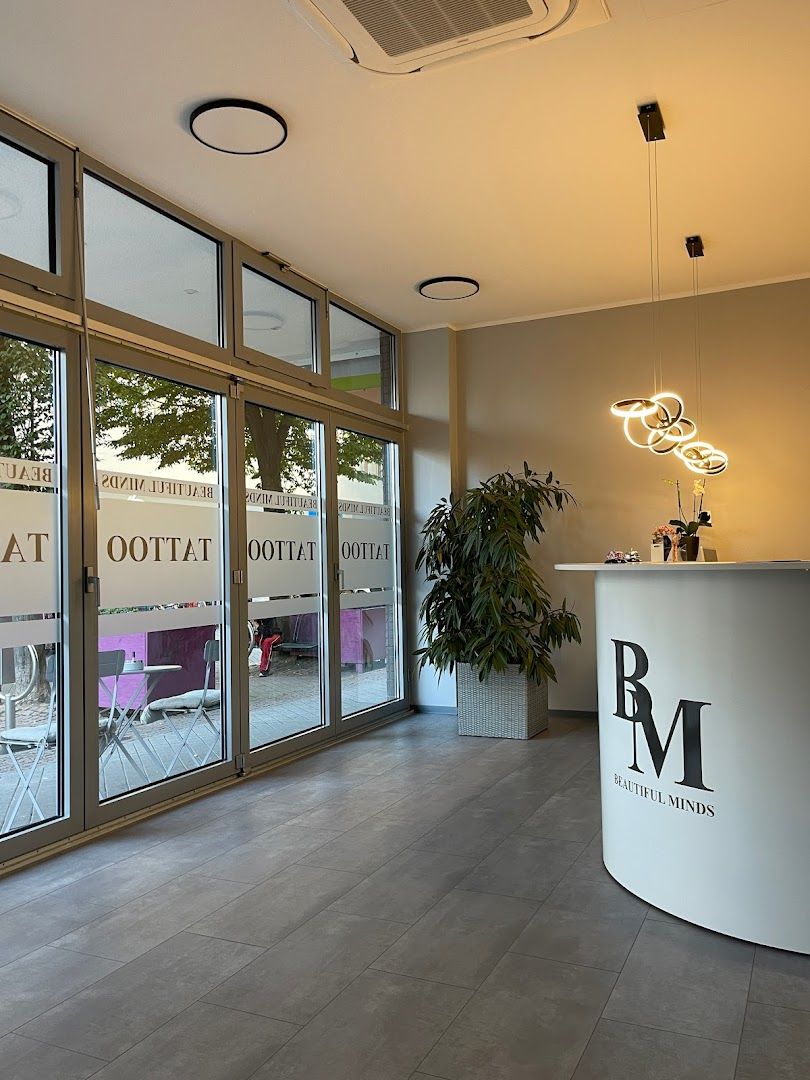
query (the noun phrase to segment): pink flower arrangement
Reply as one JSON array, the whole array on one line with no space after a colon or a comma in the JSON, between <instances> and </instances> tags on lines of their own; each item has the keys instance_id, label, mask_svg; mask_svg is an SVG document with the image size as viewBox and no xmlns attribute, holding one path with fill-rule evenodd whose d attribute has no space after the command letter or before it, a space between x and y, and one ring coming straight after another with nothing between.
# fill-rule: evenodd
<instances>
[{"instance_id":1,"label":"pink flower arrangement","mask_svg":"<svg viewBox=\"0 0 810 1080\"><path fill-rule=\"evenodd\" d=\"M671 524L663 524L655 528L652 534L652 542L657 543L661 542L666 538L672 539L676 534L676 530Z\"/></svg>"}]
</instances>

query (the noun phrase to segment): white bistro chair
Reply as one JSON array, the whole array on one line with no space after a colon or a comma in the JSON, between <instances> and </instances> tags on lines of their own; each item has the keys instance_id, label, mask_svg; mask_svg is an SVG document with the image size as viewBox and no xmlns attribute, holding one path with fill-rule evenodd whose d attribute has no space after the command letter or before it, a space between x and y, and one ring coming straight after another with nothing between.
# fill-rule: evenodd
<instances>
[{"instance_id":1,"label":"white bistro chair","mask_svg":"<svg viewBox=\"0 0 810 1080\"><path fill-rule=\"evenodd\" d=\"M220 642L212 638L204 646L205 674L203 688L151 702L141 715L142 723L149 723L162 717L166 720L179 740L179 744L173 757L165 772L166 777L171 775L183 752L187 750L197 767L206 765L212 760L219 749L221 741L221 725L209 713L221 709L221 692L210 684L216 681L216 666L220 659ZM190 741L196 729L200 729L198 736L208 731L213 734L213 738L204 753L198 753ZM174 718L185 714L191 717L187 727L182 731L175 725Z\"/></svg>"},{"instance_id":2,"label":"white bistro chair","mask_svg":"<svg viewBox=\"0 0 810 1080\"><path fill-rule=\"evenodd\" d=\"M0 732L0 745L5 747L18 778L14 794L4 817L0 833L5 833L10 830L26 796L30 801L33 813L42 822L45 816L39 803L38 796L45 770L44 764L38 778L36 774L46 750L56 746L58 737L57 713L56 704L57 699L56 660L55 654L50 654L46 658L44 675L51 690L47 718L44 724L14 728ZM33 751L35 756L25 770L16 755Z\"/></svg>"},{"instance_id":3,"label":"white bistro chair","mask_svg":"<svg viewBox=\"0 0 810 1080\"><path fill-rule=\"evenodd\" d=\"M126 719L118 701L119 680L123 672L126 661L126 654L123 649L98 652L98 683L100 688L104 690L108 698L108 704L99 712L99 778L102 797L107 797L106 770L116 749L123 769L123 758L129 761L133 768L147 781L146 773L139 763L134 759L120 737L120 731Z\"/></svg>"}]
</instances>

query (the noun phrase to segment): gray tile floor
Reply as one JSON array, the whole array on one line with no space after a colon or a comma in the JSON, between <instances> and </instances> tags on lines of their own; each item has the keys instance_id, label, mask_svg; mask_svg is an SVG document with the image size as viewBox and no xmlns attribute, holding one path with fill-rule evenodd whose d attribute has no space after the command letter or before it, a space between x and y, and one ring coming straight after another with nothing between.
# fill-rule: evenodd
<instances>
[{"instance_id":1,"label":"gray tile floor","mask_svg":"<svg viewBox=\"0 0 810 1080\"><path fill-rule=\"evenodd\" d=\"M261 747L318 726L321 706L321 690L318 663L313 660L298 661L283 655L274 660L272 678L258 678L258 650L254 650L249 664L250 730L252 748ZM172 725L161 719L137 727L124 736L124 745L139 766L137 770L115 749L105 757L102 797L113 797L144 786L144 775L149 784L165 779L182 737L191 725L191 714L177 714ZM341 672L345 712L369 708L388 699L388 672L380 667L359 671L350 665ZM58 753L54 747L47 750L33 780L37 800L46 819L58 814ZM193 728L189 743L169 775L174 776L194 768L200 760L217 760L221 752L209 753L219 738L201 720ZM0 824L18 791L18 778L8 754L0 752ZM47 722L48 702L27 699L18 710L17 725L20 729ZM32 804L27 796L15 815L11 828L21 828L37 821ZM24 772L28 773L35 756L33 751L17 750L17 757ZM221 732L222 717L220 709L208 709L212 721ZM0 731L5 728L0 716Z\"/></svg>"},{"instance_id":2,"label":"gray tile floor","mask_svg":"<svg viewBox=\"0 0 810 1080\"><path fill-rule=\"evenodd\" d=\"M620 1080L806 1080L810 1075L810 958L757 948L689 926L648 907L615 884L601 866L595 725L557 719L548 734L527 743L457 738L450 718L423 716L392 725L156 817L0 880L0 1075L5 1080L171 1080Z\"/></svg>"}]
</instances>

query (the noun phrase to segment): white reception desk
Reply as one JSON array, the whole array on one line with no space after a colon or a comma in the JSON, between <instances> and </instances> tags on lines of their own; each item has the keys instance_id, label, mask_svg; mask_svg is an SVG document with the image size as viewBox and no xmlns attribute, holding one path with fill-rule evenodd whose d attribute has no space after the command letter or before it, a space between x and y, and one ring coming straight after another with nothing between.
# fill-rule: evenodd
<instances>
[{"instance_id":1,"label":"white reception desk","mask_svg":"<svg viewBox=\"0 0 810 1080\"><path fill-rule=\"evenodd\" d=\"M810 951L810 562L562 565L557 570L596 572L596 620L604 866L628 890L655 906L692 923L742 939L800 953Z\"/></svg>"}]
</instances>

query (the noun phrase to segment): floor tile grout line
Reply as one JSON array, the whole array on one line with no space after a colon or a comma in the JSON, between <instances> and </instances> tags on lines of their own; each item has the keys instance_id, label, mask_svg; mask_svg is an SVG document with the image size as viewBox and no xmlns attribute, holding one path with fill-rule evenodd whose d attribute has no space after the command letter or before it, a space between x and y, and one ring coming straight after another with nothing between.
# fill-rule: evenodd
<instances>
[{"instance_id":1,"label":"floor tile grout line","mask_svg":"<svg viewBox=\"0 0 810 1080\"><path fill-rule=\"evenodd\" d=\"M752 953L751 962L746 993L746 998L743 1016L743 1020L740 1031L740 1035L737 1046L737 1053L735 1061L734 1076L736 1080L740 1067L740 1058L745 1028L748 1018L748 1013L751 1002L751 989L758 948L759 947L755 947Z\"/></svg>"},{"instance_id":2,"label":"floor tile grout line","mask_svg":"<svg viewBox=\"0 0 810 1080\"><path fill-rule=\"evenodd\" d=\"M595 971L616 976L616 982L621 971L613 968L600 967L594 964L576 963L572 961L564 961L554 957L547 957L521 951L511 947L506 951L510 955L521 956L530 959L536 959L552 963L558 963L567 966Z\"/></svg>"},{"instance_id":3,"label":"floor tile grout line","mask_svg":"<svg viewBox=\"0 0 810 1080\"><path fill-rule=\"evenodd\" d=\"M141 1039L134 1043L120 1054L106 1062L102 1068L113 1065L150 1038L188 1012L193 1008L201 1004L213 1008L223 1008L230 1012L241 1012L245 1015L260 1017L262 1014L255 1014L242 1010L235 1010L226 1006L206 1001L204 997L196 999L153 1029ZM301 1030L301 1026L288 1021L284 1021L269 1017L261 1017L264 1019L271 1019L281 1023L285 1023L294 1028L280 1046L269 1055L258 1067L261 1068L288 1042Z\"/></svg>"},{"instance_id":4,"label":"floor tile grout line","mask_svg":"<svg viewBox=\"0 0 810 1080\"><path fill-rule=\"evenodd\" d=\"M761 1005L767 1008L782 1009L803 1014L810 1014L810 1007L806 1008L801 1006L795 1006L765 1001L755 998L747 997L747 1004L757 1005ZM808 954L795 954L799 956L804 956Z\"/></svg>"},{"instance_id":5,"label":"floor tile grout line","mask_svg":"<svg viewBox=\"0 0 810 1080\"><path fill-rule=\"evenodd\" d=\"M100 1067L94 1070L85 1080L89 1080L89 1076L95 1076L102 1069L106 1067L109 1063L106 1059L100 1058L96 1055L90 1054L83 1051L78 1051L63 1047L55 1047L71 1053L79 1055L98 1062ZM55 1045L33 1035L20 1033L16 1028L6 1034L12 1034L19 1038L33 1042L44 1047L53 1048Z\"/></svg>"},{"instance_id":6,"label":"floor tile grout line","mask_svg":"<svg viewBox=\"0 0 810 1080\"><path fill-rule=\"evenodd\" d=\"M705 1042L714 1043L727 1046L738 1046L740 1042L733 1040L716 1038L706 1035L698 1035L692 1032L686 1032L670 1027L665 1027L660 1025L650 1024L620 1020L602 1014L599 1019L609 1023L621 1023L636 1028L653 1031L657 1031L680 1037L694 1039L699 1039Z\"/></svg>"},{"instance_id":7,"label":"floor tile grout line","mask_svg":"<svg viewBox=\"0 0 810 1080\"><path fill-rule=\"evenodd\" d=\"M477 991L471 991L464 1002L460 1006L420 1060L416 1067L416 1072L420 1072L422 1064L427 1059L444 1036L461 1015L464 1010L472 1000ZM455 988L459 990L464 988Z\"/></svg>"},{"instance_id":8,"label":"floor tile grout line","mask_svg":"<svg viewBox=\"0 0 810 1080\"><path fill-rule=\"evenodd\" d=\"M710 1036L684 1032L675 1029L649 1024L644 1024L633 1021L621 1020L601 1015L598 1021L616 1025L620 1025L644 1031L655 1031L681 1038L730 1047L735 1047L739 1044L734 1040L714 1038Z\"/></svg>"},{"instance_id":9,"label":"floor tile grout line","mask_svg":"<svg viewBox=\"0 0 810 1080\"><path fill-rule=\"evenodd\" d=\"M642 920L633 941L617 974L610 992L591 1032L583 1051L578 1060L569 1080L572 1080L592 1041L595 1033L601 1021L609 1019L605 1016L605 1010L608 1006L611 998L613 995L632 952L646 923L649 910L649 906Z\"/></svg>"}]
</instances>

